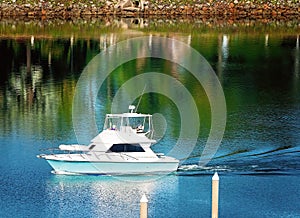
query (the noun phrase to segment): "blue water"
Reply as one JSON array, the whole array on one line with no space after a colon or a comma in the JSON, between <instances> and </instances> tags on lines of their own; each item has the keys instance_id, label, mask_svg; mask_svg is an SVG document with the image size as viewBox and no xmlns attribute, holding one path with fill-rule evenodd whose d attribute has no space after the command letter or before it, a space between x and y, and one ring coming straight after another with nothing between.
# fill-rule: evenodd
<instances>
[{"instance_id":1,"label":"blue water","mask_svg":"<svg viewBox=\"0 0 300 218\"><path fill-rule=\"evenodd\" d=\"M34 156L40 152L34 147L38 144L48 142L29 139L23 136L16 135L9 139L1 139L1 152L0 217L139 217L139 200L144 192L149 200L149 217L209 217L211 205L211 180L213 172L218 171L220 176L220 205L219 212L222 217L300 217L300 210L298 202L300 193L299 184L300 178L298 173L285 171L281 172L257 171L250 170L242 172L221 166L208 167L200 170L195 166L189 165L182 166L180 171L174 174L158 178L154 176L127 177L95 176L74 176L52 175L50 165Z\"/></svg>"},{"instance_id":2,"label":"blue water","mask_svg":"<svg viewBox=\"0 0 300 218\"><path fill-rule=\"evenodd\" d=\"M251 35L245 32L228 35L191 35L190 45L200 52L211 64L223 87L227 106L227 122L223 140L213 159L205 166L199 166L198 163L210 129L210 110L206 96L201 87L190 74L180 67L167 61L141 59L124 64L105 81L99 92L95 106L97 124L101 130L104 115L109 112L113 97L122 84L132 77L153 70L174 76L192 93L200 112L201 130L195 148L176 173L164 177L146 176L67 176L50 174L51 168L46 162L36 157L43 149L69 143L77 143L72 121L72 107L74 92L78 79L84 68L94 56L100 52L98 39L85 40L75 38L73 48L67 39L35 39L34 45L29 44L30 40L0 39L1 53L0 69L4 69L0 81L0 171L0 217L139 217L139 199L145 193L149 201L149 217L209 217L211 212L211 177L217 171L220 177L220 200L219 211L220 217L300 217L299 197L300 193L300 124L299 35L297 44L297 33L286 36L271 34L267 44L264 33ZM161 113L164 117L168 128L160 127L165 133L158 144L153 146L154 151L167 153L175 145L180 129L179 115L175 105L167 97L151 93L143 96L140 107L142 112L151 113ZM27 66L28 62L27 51L31 51L31 66ZM182 34L181 40L188 42L186 34ZM111 38L125 37L120 32ZM229 45L226 44L225 36L229 36ZM50 47L61 43L65 46Z\"/></svg>"}]
</instances>

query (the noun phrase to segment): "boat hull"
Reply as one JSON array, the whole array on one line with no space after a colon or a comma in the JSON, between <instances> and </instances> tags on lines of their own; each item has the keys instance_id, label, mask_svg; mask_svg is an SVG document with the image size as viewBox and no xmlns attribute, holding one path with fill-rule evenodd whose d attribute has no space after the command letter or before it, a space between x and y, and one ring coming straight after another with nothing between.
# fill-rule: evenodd
<instances>
[{"instance_id":1,"label":"boat hull","mask_svg":"<svg viewBox=\"0 0 300 218\"><path fill-rule=\"evenodd\" d=\"M107 175L120 175L143 174L153 174L170 173L176 171L179 163L176 161L172 161L168 162L164 161L144 162L99 162L77 161L72 161L50 160L48 159L47 161L51 166L54 170L54 174L70 174L68 175L77 174L84 174Z\"/></svg>"}]
</instances>

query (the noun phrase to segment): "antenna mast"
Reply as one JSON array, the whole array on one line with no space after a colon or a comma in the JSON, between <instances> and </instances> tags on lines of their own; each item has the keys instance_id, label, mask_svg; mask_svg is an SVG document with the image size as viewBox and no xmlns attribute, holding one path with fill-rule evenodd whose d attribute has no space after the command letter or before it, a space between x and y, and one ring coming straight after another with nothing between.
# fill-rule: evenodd
<instances>
[{"instance_id":1,"label":"antenna mast","mask_svg":"<svg viewBox=\"0 0 300 218\"><path fill-rule=\"evenodd\" d=\"M137 112L137 110L141 101L141 100L146 88L146 83L143 90L143 91L140 97L137 105L136 108L135 112Z\"/></svg>"}]
</instances>

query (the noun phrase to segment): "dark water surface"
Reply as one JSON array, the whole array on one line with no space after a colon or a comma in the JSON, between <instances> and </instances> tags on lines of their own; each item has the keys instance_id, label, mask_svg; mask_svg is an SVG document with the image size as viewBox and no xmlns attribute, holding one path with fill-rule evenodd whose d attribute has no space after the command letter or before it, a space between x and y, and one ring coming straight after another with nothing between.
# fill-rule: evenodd
<instances>
[{"instance_id":1,"label":"dark water surface","mask_svg":"<svg viewBox=\"0 0 300 218\"><path fill-rule=\"evenodd\" d=\"M90 37L87 31L80 38L80 31L71 28L69 35L64 32L59 34L61 28L57 24L52 27L54 35L42 35L37 33L44 28L37 26L34 33L21 36L12 34L12 29L27 28L2 24L0 43L0 161L0 217L139 217L139 200L142 194L146 193L149 200L149 217L210 217L211 176L217 170L220 174L220 217L300 217L299 197L300 193L300 73L299 30L283 33L275 28L256 31L236 27L235 31L202 29L184 29L184 23L181 31L171 26L164 26L163 31L159 32L153 28L124 26L127 22L109 28L99 24L101 31L91 30ZM76 143L76 136L73 129L72 106L77 82L85 66L100 52L119 41L138 36L150 36L168 37L186 43L201 53L213 68L223 88L227 106L227 123L222 143L214 157L206 166L199 166L198 162L206 142L211 126L211 110L207 96L203 88L191 73L177 64L162 59L152 58L140 58L124 64L113 71L100 88L94 108L98 127L101 131L105 114L110 112L111 104L117 91L129 79L148 72L158 72L171 76L183 84L193 97L197 106L201 123L199 136L193 152L181 165L179 171L174 174L159 179L150 176L138 177L84 176L64 176L52 175L50 166L44 161L36 158L41 149L57 146L62 143ZM158 122L157 138L161 138L158 144L153 146L154 151L168 153L176 142L181 128L180 115L176 104L166 96L156 93L146 93L141 100L139 111L147 113L161 113L167 124L167 128ZM180 51L172 50L174 56L183 59L184 55ZM170 93L175 92L174 87L162 84Z\"/></svg>"}]
</instances>

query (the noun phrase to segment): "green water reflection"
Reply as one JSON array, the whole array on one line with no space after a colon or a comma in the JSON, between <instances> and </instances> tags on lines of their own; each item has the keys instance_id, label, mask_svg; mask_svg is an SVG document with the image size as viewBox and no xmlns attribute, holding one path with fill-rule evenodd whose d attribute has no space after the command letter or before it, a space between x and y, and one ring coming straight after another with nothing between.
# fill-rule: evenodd
<instances>
[{"instance_id":1,"label":"green water reflection","mask_svg":"<svg viewBox=\"0 0 300 218\"><path fill-rule=\"evenodd\" d=\"M230 140L261 140L265 142L272 142L270 147L279 147L287 144L293 147L300 141L294 132L294 128L299 129L299 109L300 103L299 94L299 31L297 27L289 28L287 32L282 31L281 26L274 26L259 25L259 31L254 31L255 25L247 29L247 25L233 28L226 27L225 29L199 25L193 21L185 23L181 21L181 29L166 25L162 26L160 22L155 23L147 21L143 21L136 26L132 26L132 20L119 22L104 20L100 22L66 24L69 28L64 27L64 31L59 24L33 27L31 24L26 27L22 23L13 27L9 21L1 27L0 50L0 103L1 107L0 114L1 121L0 128L1 137L10 137L15 134L45 140L66 140L75 141L72 123L72 104L76 83L82 71L92 58L111 45L125 39L137 36L154 35L164 36L180 40L190 45L202 54L213 67L224 89L228 110L228 116L225 139ZM164 60L144 58L134 60L122 65L109 76L99 91L95 111L100 130L105 113L110 112L110 105L115 94L124 82L137 75L147 72L162 72L179 80L190 92L194 98L198 108L201 121L201 128L200 139L207 138L210 128L210 107L206 94L201 86L190 73L176 64ZM139 110L148 113L162 113L170 124L167 135L175 140L180 130L179 114L175 105L165 96L153 93L143 95ZM282 139L278 146L273 144L274 133ZM92 30L87 32L88 25L93 26ZM180 57L180 51L172 51ZM20 34L22 27L26 35ZM199 140L199 144L203 145L204 141ZM249 145L246 150L253 149ZM82 37L80 28L83 28Z\"/></svg>"}]
</instances>

